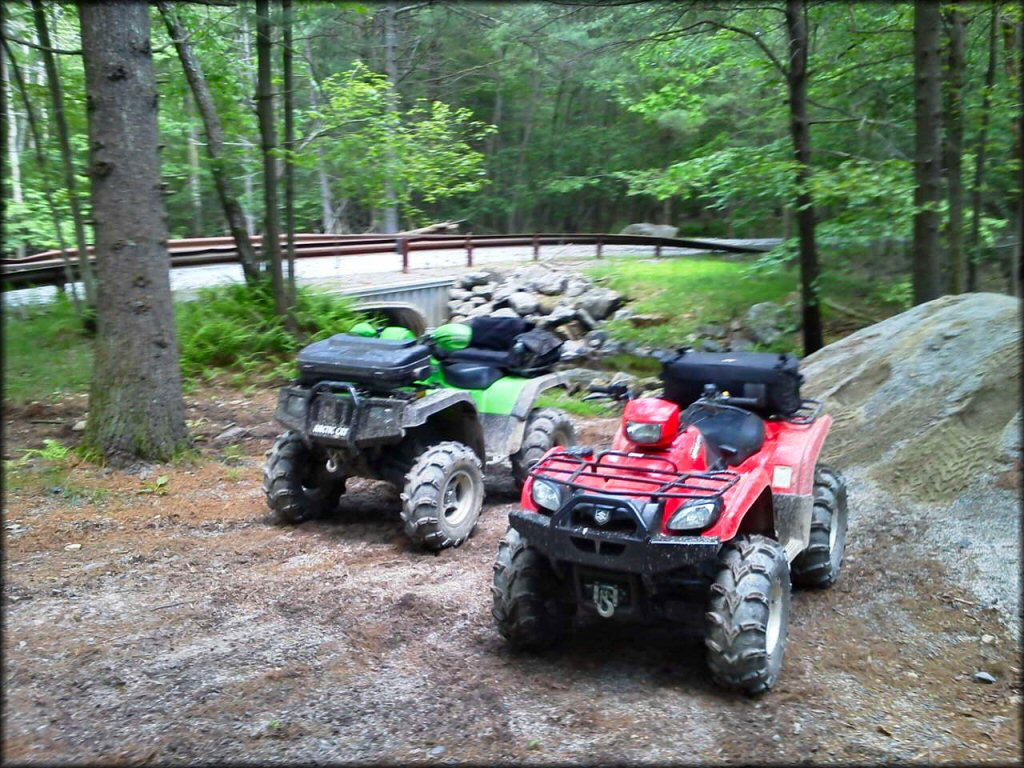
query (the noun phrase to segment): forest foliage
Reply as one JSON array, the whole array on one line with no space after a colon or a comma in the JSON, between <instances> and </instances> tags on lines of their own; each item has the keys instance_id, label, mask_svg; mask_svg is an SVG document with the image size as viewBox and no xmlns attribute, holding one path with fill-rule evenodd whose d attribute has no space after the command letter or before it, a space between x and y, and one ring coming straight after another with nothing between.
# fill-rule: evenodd
<instances>
[{"instance_id":1,"label":"forest foliage","mask_svg":"<svg viewBox=\"0 0 1024 768\"><path fill-rule=\"evenodd\" d=\"M439 220L465 220L476 232L615 231L634 220L656 220L674 224L690 235L789 236L794 180L784 83L778 64L787 57L782 5L737 3L408 3L395 15L395 104L390 108L382 3L298 3L294 10L297 230L365 231L379 224L384 176L395 180L404 227ZM806 6L810 41L809 99L813 137L813 186L822 250L850 255L903 252L913 213L913 5L814 1ZM1019 5L958 3L966 18L963 177L972 180L982 120L988 114L981 236L990 246L1008 232L1018 199ZM240 4L177 4L177 10L206 72L228 139L227 167L244 190L243 205L252 231L262 226L258 136L254 99L255 68L253 8ZM9 123L5 255L57 246L43 191L47 184L66 207L40 55L28 4L7 5L5 33L43 125L48 179L30 156L31 137L9 76L6 84ZM159 85L163 169L171 237L218 234L225 230L202 146L203 129L167 30L155 19L153 45ZM80 55L58 54L79 174L85 169L85 92ZM70 4L46 4L53 47L72 52L80 48L77 16ZM990 42L988 16L998 12L997 71L987 112L982 110ZM74 242L68 215L66 240Z\"/></svg>"}]
</instances>

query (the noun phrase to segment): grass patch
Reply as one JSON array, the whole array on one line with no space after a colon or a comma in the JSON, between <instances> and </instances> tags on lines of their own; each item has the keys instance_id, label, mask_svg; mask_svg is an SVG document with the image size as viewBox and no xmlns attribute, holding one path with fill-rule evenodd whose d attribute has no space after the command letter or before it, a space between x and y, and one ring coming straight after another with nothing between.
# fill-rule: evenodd
<instances>
[{"instance_id":1,"label":"grass patch","mask_svg":"<svg viewBox=\"0 0 1024 768\"><path fill-rule=\"evenodd\" d=\"M195 300L175 304L182 370L187 390L227 374L230 385L249 386L296 375L295 352L306 344L346 330L364 318L347 299L300 287L295 312L299 332L292 334L285 327L284 320L275 314L271 288L267 282L253 286L241 284L202 289ZM60 299L47 305L6 310L3 330L5 401L13 405L89 391L93 361L93 340L84 332L68 299Z\"/></svg>"},{"instance_id":2,"label":"grass patch","mask_svg":"<svg viewBox=\"0 0 1024 768\"><path fill-rule=\"evenodd\" d=\"M723 325L734 319L740 319L753 304L771 302L792 307L795 319L799 316L799 272L795 268L755 269L752 262L731 260L710 256L695 256L654 261L616 260L588 270L590 277L603 279L608 286L631 298L630 306L639 314L659 315L667 319L663 324L638 328L627 320L609 321L605 327L613 337L659 348L672 348L693 342L698 335L698 327L707 324ZM898 286L891 288L841 270L830 270L820 280L822 296L869 318L880 320L905 309ZM849 319L825 304L822 313L828 342L853 330ZM795 329L782 340L764 349L772 351L800 351L800 338ZM829 333L830 321L840 333ZM869 320L861 318L859 326L868 325Z\"/></svg>"},{"instance_id":3,"label":"grass patch","mask_svg":"<svg viewBox=\"0 0 1024 768\"><path fill-rule=\"evenodd\" d=\"M541 394L537 401L537 407L542 407L558 408L574 415L586 417L617 416L621 409L619 405L609 400L602 400L584 401L581 397L573 396L562 390L547 390Z\"/></svg>"},{"instance_id":4,"label":"grass patch","mask_svg":"<svg viewBox=\"0 0 1024 768\"><path fill-rule=\"evenodd\" d=\"M92 374L93 346L68 299L58 297L57 301L46 305L4 309L3 338L4 347L3 364L5 400L14 403L24 403L34 400L57 399L66 394L87 391Z\"/></svg>"}]
</instances>

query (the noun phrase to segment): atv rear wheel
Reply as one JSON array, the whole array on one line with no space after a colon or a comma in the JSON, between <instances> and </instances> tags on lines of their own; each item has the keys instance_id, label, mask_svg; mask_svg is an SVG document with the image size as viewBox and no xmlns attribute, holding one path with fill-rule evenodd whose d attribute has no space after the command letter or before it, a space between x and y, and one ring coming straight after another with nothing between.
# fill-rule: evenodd
<instances>
[{"instance_id":1,"label":"atv rear wheel","mask_svg":"<svg viewBox=\"0 0 1024 768\"><path fill-rule=\"evenodd\" d=\"M739 536L724 546L720 558L720 568L711 587L706 622L705 640L708 666L715 681L724 687L754 694L765 692L773 686L780 672L787 637L790 602L790 576L785 550L775 541L759 535Z\"/></svg>"},{"instance_id":2,"label":"atv rear wheel","mask_svg":"<svg viewBox=\"0 0 1024 768\"><path fill-rule=\"evenodd\" d=\"M815 469L814 502L809 543L807 548L795 558L791 566L793 585L803 587L829 587L837 580L842 566L848 520L846 483L838 472L827 465L819 464Z\"/></svg>"},{"instance_id":3,"label":"atv rear wheel","mask_svg":"<svg viewBox=\"0 0 1024 768\"><path fill-rule=\"evenodd\" d=\"M514 649L540 651L558 644L569 632L574 610L561 596L558 581L547 558L527 543L514 528L509 528L500 543L494 567L492 587L493 603L492 613L500 633Z\"/></svg>"},{"instance_id":4,"label":"atv rear wheel","mask_svg":"<svg viewBox=\"0 0 1024 768\"><path fill-rule=\"evenodd\" d=\"M407 533L414 542L432 550L458 546L470 535L476 524L482 507L484 487L480 460L468 446L457 442L442 442L427 448L416 460L407 474L401 496L403 504L401 515Z\"/></svg>"},{"instance_id":5,"label":"atv rear wheel","mask_svg":"<svg viewBox=\"0 0 1024 768\"><path fill-rule=\"evenodd\" d=\"M298 432L290 430L279 436L269 451L263 470L264 477L262 487L268 505L280 522L294 524L326 515L336 507L345 485L345 477L329 472L326 467L327 457L323 451L315 446L310 448Z\"/></svg>"},{"instance_id":6,"label":"atv rear wheel","mask_svg":"<svg viewBox=\"0 0 1024 768\"><path fill-rule=\"evenodd\" d=\"M575 443L575 429L573 421L563 410L552 408L534 409L528 417L520 449L511 456L512 473L518 489L522 488L529 470L553 446L569 446Z\"/></svg>"}]
</instances>

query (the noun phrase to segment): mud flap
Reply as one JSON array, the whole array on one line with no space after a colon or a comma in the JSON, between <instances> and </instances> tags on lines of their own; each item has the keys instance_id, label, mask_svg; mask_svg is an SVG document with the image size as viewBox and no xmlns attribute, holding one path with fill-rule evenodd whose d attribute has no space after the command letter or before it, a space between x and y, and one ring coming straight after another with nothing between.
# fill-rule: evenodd
<instances>
[{"instance_id":1,"label":"mud flap","mask_svg":"<svg viewBox=\"0 0 1024 768\"><path fill-rule=\"evenodd\" d=\"M783 494L775 493L773 499L776 539L786 550L787 558L790 562L808 546L813 506L813 495Z\"/></svg>"}]
</instances>

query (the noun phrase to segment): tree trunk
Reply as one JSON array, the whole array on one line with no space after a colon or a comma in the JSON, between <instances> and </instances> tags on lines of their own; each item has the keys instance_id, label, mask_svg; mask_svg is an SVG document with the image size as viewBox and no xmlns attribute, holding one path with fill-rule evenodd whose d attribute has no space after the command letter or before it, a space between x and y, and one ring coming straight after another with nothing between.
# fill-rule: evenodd
<instances>
[{"instance_id":1,"label":"tree trunk","mask_svg":"<svg viewBox=\"0 0 1024 768\"><path fill-rule=\"evenodd\" d=\"M189 133L187 141L187 159L189 171L189 188L192 207L192 216L191 231L193 237L202 237L204 233L202 190L199 157L199 136L195 122L195 110L192 96L186 95L184 99L185 112L189 122Z\"/></svg>"},{"instance_id":2,"label":"tree trunk","mask_svg":"<svg viewBox=\"0 0 1024 768\"><path fill-rule=\"evenodd\" d=\"M941 296L940 249L939 233L940 215L938 209L942 194L942 173L941 160L942 138L941 70L940 49L941 18L938 0L916 0L914 22L915 122L915 208L912 253L913 291L914 304L920 304Z\"/></svg>"},{"instance_id":3,"label":"tree trunk","mask_svg":"<svg viewBox=\"0 0 1024 768\"><path fill-rule=\"evenodd\" d=\"M285 229L286 239L288 304L293 307L296 300L295 265L295 209L294 168L293 155L295 144L294 111L294 100L292 18L292 0L282 0L283 48L282 72L284 93L283 104L285 137L284 141Z\"/></svg>"},{"instance_id":4,"label":"tree trunk","mask_svg":"<svg viewBox=\"0 0 1024 768\"><path fill-rule=\"evenodd\" d=\"M945 163L947 175L949 212L947 235L949 274L949 289L953 294L963 293L966 283L966 267L963 246L963 211L962 160L964 127L963 114L963 93L965 58L965 23L963 11L954 7L948 12L949 34L949 45L947 75L947 129L945 149Z\"/></svg>"},{"instance_id":5,"label":"tree trunk","mask_svg":"<svg viewBox=\"0 0 1024 768\"><path fill-rule=\"evenodd\" d=\"M188 38L188 34L176 13L172 4L162 0L158 5L169 35L174 42L184 72L202 120L207 140L207 153L216 191L247 282L252 283L260 278L260 264L250 239L251 229L247 226L245 214L234 191L230 175L225 166L224 132L214 100L200 62Z\"/></svg>"},{"instance_id":6,"label":"tree trunk","mask_svg":"<svg viewBox=\"0 0 1024 768\"><path fill-rule=\"evenodd\" d=\"M819 266L816 248L815 217L810 189L811 163L811 142L807 111L807 75L808 41L803 0L787 0L786 19L789 43L789 65L787 73L791 131L797 168L796 212L801 272L802 327L804 355L812 354L824 345L818 290Z\"/></svg>"},{"instance_id":7,"label":"tree trunk","mask_svg":"<svg viewBox=\"0 0 1024 768\"><path fill-rule=\"evenodd\" d=\"M124 464L138 459L164 461L189 444L169 275L168 234L160 171L157 95L152 59L148 6L142 2L91 2L78 5L88 101L90 166L99 286L97 338L86 441L115 463Z\"/></svg>"},{"instance_id":8,"label":"tree trunk","mask_svg":"<svg viewBox=\"0 0 1024 768\"><path fill-rule=\"evenodd\" d=\"M90 261L84 221L77 189L76 176L70 145L69 131L64 110L64 101L62 88L54 56L48 49L52 49L42 0L32 0L36 30L40 46L45 49L40 53L44 60L52 106L52 117L58 134L64 174L64 179L73 220L79 258L78 262L84 290L87 311L91 312L96 305L97 299L97 287L92 265Z\"/></svg>"},{"instance_id":9,"label":"tree trunk","mask_svg":"<svg viewBox=\"0 0 1024 768\"><path fill-rule=\"evenodd\" d=\"M1010 194L1010 230L1013 234L1014 241L1003 264L1009 295L1019 296L1021 290L1022 260L1021 223L1024 216L1022 209L1024 202L1024 186L1018 185L1015 194ZM1011 84L1015 81L1024 92L1024 80L1021 75L1024 70L1024 21L1015 21L1008 17L1002 19L1006 68ZM1018 109L1013 122L1014 144L1011 154L1020 169L1024 168L1024 133L1022 117ZM1023 172L1018 169L1018 176Z\"/></svg>"},{"instance_id":10,"label":"tree trunk","mask_svg":"<svg viewBox=\"0 0 1024 768\"><path fill-rule=\"evenodd\" d=\"M243 153L243 185L245 206L243 206L246 230L251 237L256 231L256 217L254 210L256 206L255 187L255 163L252 158L252 145L247 138L242 138L245 146ZM248 8L244 5L239 8L240 18L240 34L243 53L243 61L244 69L249 79L254 92L256 87L256 80L253 74L254 70L251 34L248 18ZM247 106L254 109L255 103L250 99L246 99Z\"/></svg>"},{"instance_id":11,"label":"tree trunk","mask_svg":"<svg viewBox=\"0 0 1024 768\"><path fill-rule=\"evenodd\" d=\"M394 117L398 112L398 104L397 83L398 79L397 52L398 39L396 11L394 0L389 0L383 9L384 19L384 29L385 69L389 82L387 109L389 116ZM386 201L383 207L384 219L383 229L385 234L391 234L399 231L397 196L393 182L394 169L397 163L393 143L386 148L386 162L388 166L385 182L384 196Z\"/></svg>"},{"instance_id":12,"label":"tree trunk","mask_svg":"<svg viewBox=\"0 0 1024 768\"><path fill-rule=\"evenodd\" d=\"M994 4L991 11L989 34L989 54L981 107L981 122L976 147L976 161L972 192L972 216L970 238L969 258L967 268L967 291L974 291L978 290L978 271L982 253L980 234L980 221L982 213L983 198L982 191L986 161L988 129L991 117L991 94L994 88L996 73L998 34L998 5Z\"/></svg>"},{"instance_id":13,"label":"tree trunk","mask_svg":"<svg viewBox=\"0 0 1024 768\"><path fill-rule=\"evenodd\" d=\"M32 134L36 158L40 171L40 176L47 205L50 212L63 263L65 279L70 291L75 312L79 317L83 317L83 309L75 284L77 280L71 262L63 232L61 220L53 195L48 173L46 155L39 127L39 122L36 118L33 106L20 70L6 39L2 43L10 65L11 73L20 93L25 110L29 128Z\"/></svg>"},{"instance_id":14,"label":"tree trunk","mask_svg":"<svg viewBox=\"0 0 1024 768\"><path fill-rule=\"evenodd\" d=\"M284 318L288 313L288 304L282 272L279 217L276 178L276 166L277 134L274 116L271 50L272 44L269 11L269 0L256 0L257 26L256 50L257 56L257 84L256 97L263 163L263 178L265 221L262 243L264 258L269 257L276 312Z\"/></svg>"},{"instance_id":15,"label":"tree trunk","mask_svg":"<svg viewBox=\"0 0 1024 768\"><path fill-rule=\"evenodd\" d=\"M14 106L14 88L12 78L9 74L6 57L0 57L0 85L3 91L3 123L5 130L4 142L8 155L8 163L10 171L11 191L11 200L17 204L23 204L24 198L21 177L18 116ZM20 258L26 255L25 241L19 241L15 250L15 256Z\"/></svg>"}]
</instances>

